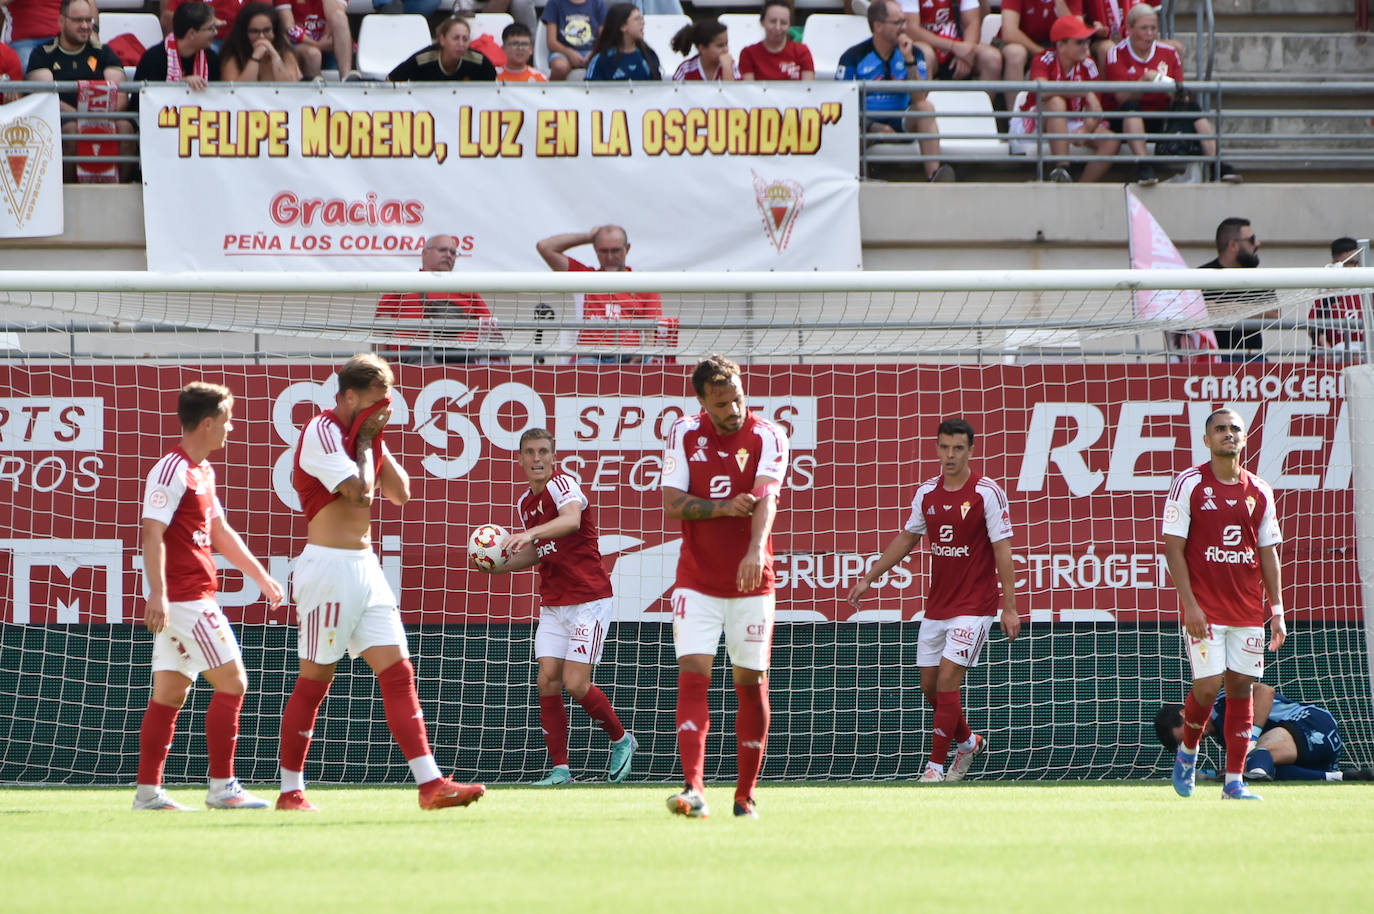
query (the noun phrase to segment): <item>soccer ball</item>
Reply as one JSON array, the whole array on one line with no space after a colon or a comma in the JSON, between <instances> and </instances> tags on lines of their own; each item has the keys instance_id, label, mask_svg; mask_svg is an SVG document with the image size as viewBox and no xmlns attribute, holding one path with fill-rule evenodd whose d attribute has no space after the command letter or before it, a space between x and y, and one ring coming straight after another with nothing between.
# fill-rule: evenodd
<instances>
[{"instance_id":1,"label":"soccer ball","mask_svg":"<svg viewBox=\"0 0 1374 914\"><path fill-rule=\"evenodd\" d=\"M468 541L468 553L476 565L486 571L494 571L505 564L507 557L504 546L509 534L504 528L495 524L485 524L475 528Z\"/></svg>"}]
</instances>

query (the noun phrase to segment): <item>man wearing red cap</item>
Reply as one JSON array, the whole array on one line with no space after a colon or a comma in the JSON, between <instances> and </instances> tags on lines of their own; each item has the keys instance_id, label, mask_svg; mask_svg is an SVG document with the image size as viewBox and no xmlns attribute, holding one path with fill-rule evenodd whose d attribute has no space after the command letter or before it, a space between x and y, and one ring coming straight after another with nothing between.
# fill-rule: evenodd
<instances>
[{"instance_id":1,"label":"man wearing red cap","mask_svg":"<svg viewBox=\"0 0 1374 914\"><path fill-rule=\"evenodd\" d=\"M1048 179L1057 183L1072 183L1068 159L1070 144L1089 147L1099 156L1112 156L1121 145L1102 118L1102 105L1096 93L1084 90L1069 90L1063 93L1046 94L1042 101L1030 92L1018 110L1032 113L1039 107L1043 114L1043 133L1049 135L1075 134L1072 140L1065 138L1047 140L1051 155L1058 159ZM1049 34L1055 49L1046 52L1032 62L1029 79L1053 82L1090 82L1099 79L1098 70L1089 55L1089 41L1095 31L1078 16L1064 16L1057 18ZM1079 180L1085 182L1097 181L1111 167L1109 162L1100 160L1087 163ZM1032 137L1037 133L1034 117L1018 117L1011 121L1012 133ZM1035 140L1023 139L1015 142L1025 149L1034 144Z\"/></svg>"}]
</instances>

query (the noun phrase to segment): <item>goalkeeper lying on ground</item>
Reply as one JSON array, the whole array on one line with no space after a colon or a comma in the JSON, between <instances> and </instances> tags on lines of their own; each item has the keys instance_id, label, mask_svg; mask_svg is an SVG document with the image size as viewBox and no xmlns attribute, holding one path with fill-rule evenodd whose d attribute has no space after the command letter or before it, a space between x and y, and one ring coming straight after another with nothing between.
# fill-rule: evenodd
<instances>
[{"instance_id":1,"label":"goalkeeper lying on ground","mask_svg":"<svg viewBox=\"0 0 1374 914\"><path fill-rule=\"evenodd\" d=\"M1281 780L1374 781L1374 772L1358 769L1340 769L1339 763L1343 745L1337 722L1331 714L1319 706L1287 699L1270 686L1258 683L1253 686L1254 712L1251 749L1246 759L1246 778L1252 780ZM1171 753L1176 752L1182 736L1183 723L1180 704L1165 704L1153 719L1159 742ZM1219 694L1202 735L1216 737L1225 715L1225 696Z\"/></svg>"}]
</instances>

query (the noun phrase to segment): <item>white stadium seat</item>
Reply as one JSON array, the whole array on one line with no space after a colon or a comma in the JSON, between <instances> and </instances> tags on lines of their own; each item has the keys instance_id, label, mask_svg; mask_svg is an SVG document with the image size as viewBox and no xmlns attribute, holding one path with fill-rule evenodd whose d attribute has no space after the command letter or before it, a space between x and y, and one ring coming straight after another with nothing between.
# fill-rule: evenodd
<instances>
[{"instance_id":1,"label":"white stadium seat","mask_svg":"<svg viewBox=\"0 0 1374 914\"><path fill-rule=\"evenodd\" d=\"M803 42L811 52L816 68L816 78L820 80L833 79L839 59L843 53L851 47L871 37L871 33L866 17L851 15L823 14L811 14L805 22Z\"/></svg>"},{"instance_id":2,"label":"white stadium seat","mask_svg":"<svg viewBox=\"0 0 1374 914\"><path fill-rule=\"evenodd\" d=\"M501 34L505 27L513 23L515 19L508 13L478 13L468 18L471 29L471 38L475 40L482 35L490 34L499 46L501 42Z\"/></svg>"},{"instance_id":3,"label":"white stadium seat","mask_svg":"<svg viewBox=\"0 0 1374 914\"><path fill-rule=\"evenodd\" d=\"M145 0L100 0L98 5L101 12L121 11L142 12L145 8L146 4ZM115 37L118 33L110 33L110 37Z\"/></svg>"},{"instance_id":4,"label":"white stadium seat","mask_svg":"<svg viewBox=\"0 0 1374 914\"><path fill-rule=\"evenodd\" d=\"M672 50L670 44L672 36L683 27L691 24L692 20L686 15L654 14L645 16L645 41L657 54L663 79L670 80L676 69L686 57ZM696 52L693 50L687 57Z\"/></svg>"},{"instance_id":5,"label":"white stadium seat","mask_svg":"<svg viewBox=\"0 0 1374 914\"><path fill-rule=\"evenodd\" d=\"M129 34L138 39L145 49L156 46L163 41L163 34L158 17L150 13L130 13L101 12L99 35L106 42L123 34ZM125 66L125 77L132 80L136 67Z\"/></svg>"},{"instance_id":6,"label":"white stadium seat","mask_svg":"<svg viewBox=\"0 0 1374 914\"><path fill-rule=\"evenodd\" d=\"M990 45L1000 31L1002 16L997 13L993 13L986 16L982 21L981 28L980 43Z\"/></svg>"},{"instance_id":7,"label":"white stadium seat","mask_svg":"<svg viewBox=\"0 0 1374 914\"><path fill-rule=\"evenodd\" d=\"M718 20L728 29L731 55L738 62L741 50L746 47L757 43L763 40L764 32L758 13L726 13L718 16Z\"/></svg>"},{"instance_id":8,"label":"white stadium seat","mask_svg":"<svg viewBox=\"0 0 1374 914\"><path fill-rule=\"evenodd\" d=\"M941 135L942 152L950 154L959 153L979 155L1005 155L1008 151L1006 141L1000 137L990 96L985 91L971 90L929 92L927 96L936 109L938 129ZM941 115L956 114L976 114L977 116L948 117ZM964 139L946 139L956 135L964 135Z\"/></svg>"},{"instance_id":9,"label":"white stadium seat","mask_svg":"<svg viewBox=\"0 0 1374 914\"><path fill-rule=\"evenodd\" d=\"M395 15L371 14L364 17L359 32L356 66L363 76L375 79L385 79L392 69L411 55L433 43L426 17L418 15Z\"/></svg>"}]
</instances>

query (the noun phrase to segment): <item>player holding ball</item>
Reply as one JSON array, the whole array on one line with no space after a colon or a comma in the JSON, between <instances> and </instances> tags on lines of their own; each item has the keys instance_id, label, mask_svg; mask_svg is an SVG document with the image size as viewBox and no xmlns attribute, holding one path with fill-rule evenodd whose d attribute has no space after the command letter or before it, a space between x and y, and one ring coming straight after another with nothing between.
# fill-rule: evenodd
<instances>
[{"instance_id":1,"label":"player holding ball","mask_svg":"<svg viewBox=\"0 0 1374 914\"><path fill-rule=\"evenodd\" d=\"M767 682L775 608L775 585L771 533L788 464L788 441L778 426L749 412L738 365L716 354L697 364L691 379L702 413L677 419L670 431L663 465L662 490L667 517L682 520L683 540L672 598L674 644L679 666L676 718L679 751L685 783L684 790L667 799L670 812L692 818L707 818L708 808L704 795L705 740L709 726L708 693L714 655L723 631L739 704L735 722L738 757L738 777L733 810L738 817L758 818L753 793L762 766L770 715Z\"/></svg>"},{"instance_id":2,"label":"player holding ball","mask_svg":"<svg viewBox=\"0 0 1374 914\"><path fill-rule=\"evenodd\" d=\"M519 462L530 486L516 504L525 531L511 534L503 543L504 562L485 566L470 556L469 567L496 575L538 566L541 608L535 637L541 724L552 768L536 786L556 786L573 781L568 762L568 716L563 694L565 688L612 741L607 781L621 782L629 775L637 741L623 726L604 692L592 682L592 670L600 660L614 609L610 578L601 560L595 512L575 477L556 469L556 445L551 432L541 428L528 428L520 438Z\"/></svg>"},{"instance_id":3,"label":"player holding ball","mask_svg":"<svg viewBox=\"0 0 1374 914\"><path fill-rule=\"evenodd\" d=\"M403 506L410 496L409 478L381 440L389 417L393 374L386 362L373 354L356 354L339 370L336 408L322 412L308 423L297 446L293 482L308 522L308 543L295 564L292 593L297 607L299 675L283 714L280 755L282 789L275 808L310 812L316 809L304 795L304 765L316 718L344 651L365 660L377 675L388 725L419 786L419 804L424 810L467 805L484 795L483 784L460 784L442 776L430 749L396 597L385 578L370 538L372 505L377 491L395 505Z\"/></svg>"}]
</instances>

